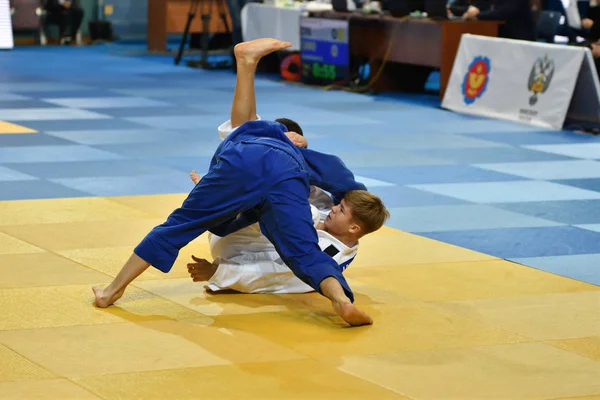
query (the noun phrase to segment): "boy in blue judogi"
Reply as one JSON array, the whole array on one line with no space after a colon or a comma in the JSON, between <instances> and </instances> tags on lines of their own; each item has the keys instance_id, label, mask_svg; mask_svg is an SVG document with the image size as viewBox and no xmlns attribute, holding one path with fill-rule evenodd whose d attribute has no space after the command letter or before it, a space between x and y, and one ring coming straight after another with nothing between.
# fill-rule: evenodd
<instances>
[{"instance_id":1,"label":"boy in blue judogi","mask_svg":"<svg viewBox=\"0 0 600 400\"><path fill-rule=\"evenodd\" d=\"M169 216L166 222L154 228L141 242L112 283L105 288L94 287L97 307L107 307L122 296L126 287L151 265L164 272L168 272L177 258L180 249L207 230L221 236L258 222L263 233L273 244L284 262L300 279L331 300L335 312L351 325L372 324L372 319L353 305L353 294L345 280L337 263L320 249L308 201L311 184L331 193L338 202L349 190L366 190L337 157L297 148L288 137L286 127L278 122L256 121L256 110L253 81L258 61L266 54L289 47L290 44L271 39L260 39L237 45L235 51L238 68L238 77L232 107L239 107L240 114L232 110L232 126L248 120L227 137L216 150L208 172L190 193L184 203ZM233 119L237 116L241 116L240 122Z\"/></svg>"}]
</instances>

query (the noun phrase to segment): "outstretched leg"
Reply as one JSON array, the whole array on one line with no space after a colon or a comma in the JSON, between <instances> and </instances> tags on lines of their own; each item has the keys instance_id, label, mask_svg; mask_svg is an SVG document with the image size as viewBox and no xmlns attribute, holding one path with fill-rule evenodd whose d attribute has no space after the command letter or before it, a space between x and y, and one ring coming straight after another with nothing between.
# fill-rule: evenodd
<instances>
[{"instance_id":1,"label":"outstretched leg","mask_svg":"<svg viewBox=\"0 0 600 400\"><path fill-rule=\"evenodd\" d=\"M236 221L237 215L257 205L262 201L266 184L262 172L266 170L263 146L247 146L232 144L219 154L219 162L200 181L190 193L184 203L169 216L166 222L154 228L139 244L112 283L105 288L93 287L96 298L96 306L101 307L108 307L122 296L127 286L151 265L166 273L172 268L180 249L209 229Z\"/></svg>"},{"instance_id":2,"label":"outstretched leg","mask_svg":"<svg viewBox=\"0 0 600 400\"><path fill-rule=\"evenodd\" d=\"M237 66L237 75L236 86L230 114L231 126L234 128L243 124L243 123L257 119L256 110L256 101L254 83L257 66L261 58L271 53L290 47L291 43L269 38L262 38L251 41L240 43L235 46L234 50Z\"/></svg>"}]
</instances>

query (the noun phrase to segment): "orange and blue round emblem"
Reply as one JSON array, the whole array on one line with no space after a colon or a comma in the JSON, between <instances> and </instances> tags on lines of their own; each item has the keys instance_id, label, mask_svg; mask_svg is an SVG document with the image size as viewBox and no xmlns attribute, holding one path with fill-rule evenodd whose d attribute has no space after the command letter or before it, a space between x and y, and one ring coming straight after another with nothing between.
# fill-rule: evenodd
<instances>
[{"instance_id":1,"label":"orange and blue round emblem","mask_svg":"<svg viewBox=\"0 0 600 400\"><path fill-rule=\"evenodd\" d=\"M474 59L469 66L464 78L462 85L462 92L464 100L467 105L474 103L476 99L482 96L486 89L489 79L489 74L491 69L490 60L486 57L479 56Z\"/></svg>"}]
</instances>

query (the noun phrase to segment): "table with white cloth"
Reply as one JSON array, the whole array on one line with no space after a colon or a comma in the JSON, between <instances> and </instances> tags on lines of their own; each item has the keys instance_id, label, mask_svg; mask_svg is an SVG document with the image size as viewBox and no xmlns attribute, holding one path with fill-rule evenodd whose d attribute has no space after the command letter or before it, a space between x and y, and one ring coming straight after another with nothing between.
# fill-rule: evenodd
<instances>
[{"instance_id":1,"label":"table with white cloth","mask_svg":"<svg viewBox=\"0 0 600 400\"><path fill-rule=\"evenodd\" d=\"M241 13L242 33L244 41L267 37L275 38L284 41L289 41L292 45L290 50L300 51L300 20L303 12L316 10L323 11L332 9L330 4L316 3L310 3L294 7L281 7L274 5L259 3L249 3L244 6Z\"/></svg>"}]
</instances>

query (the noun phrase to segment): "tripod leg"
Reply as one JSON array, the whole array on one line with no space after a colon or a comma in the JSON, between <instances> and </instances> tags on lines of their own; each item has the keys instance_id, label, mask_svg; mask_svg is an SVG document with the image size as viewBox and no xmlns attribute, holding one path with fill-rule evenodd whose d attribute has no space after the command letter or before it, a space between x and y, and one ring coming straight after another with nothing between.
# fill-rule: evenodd
<instances>
[{"instance_id":1,"label":"tripod leg","mask_svg":"<svg viewBox=\"0 0 600 400\"><path fill-rule=\"evenodd\" d=\"M223 0L214 0L217 1L217 6L219 10L219 13L221 18L227 34L231 34L231 31L228 24L227 17L227 11L225 7L225 1Z\"/></svg>"},{"instance_id":2,"label":"tripod leg","mask_svg":"<svg viewBox=\"0 0 600 400\"><path fill-rule=\"evenodd\" d=\"M186 44L189 33L190 26L192 21L195 16L199 2L199 0L193 0L191 5L183 35L178 51L177 55L175 59L175 65L179 65L181 60L184 48Z\"/></svg>"},{"instance_id":3,"label":"tripod leg","mask_svg":"<svg viewBox=\"0 0 600 400\"><path fill-rule=\"evenodd\" d=\"M208 63L208 53L209 31L209 25L211 17L212 9L212 0L208 0L208 12L204 12L202 16L203 25L202 38L202 48L201 63L206 66ZM204 6L202 10L204 11Z\"/></svg>"}]
</instances>

